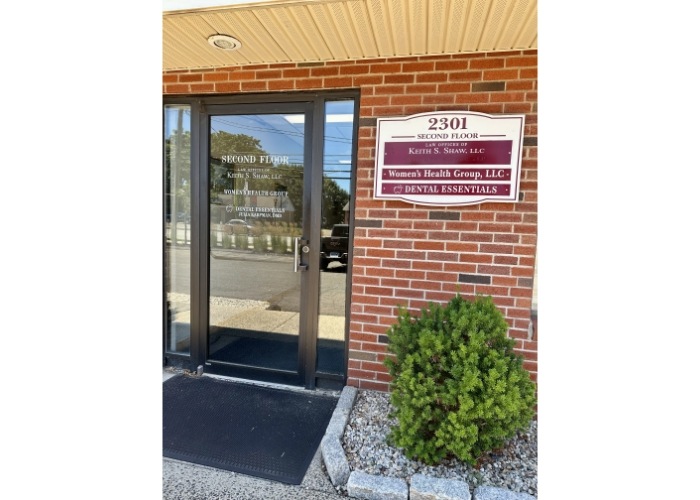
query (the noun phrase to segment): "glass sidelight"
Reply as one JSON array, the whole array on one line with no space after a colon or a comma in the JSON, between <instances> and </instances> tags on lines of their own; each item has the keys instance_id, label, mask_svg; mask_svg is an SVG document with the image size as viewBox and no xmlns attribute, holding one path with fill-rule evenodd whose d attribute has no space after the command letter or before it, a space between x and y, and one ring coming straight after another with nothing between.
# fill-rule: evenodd
<instances>
[{"instance_id":1,"label":"glass sidelight","mask_svg":"<svg viewBox=\"0 0 700 500\"><path fill-rule=\"evenodd\" d=\"M165 349L166 353L190 354L190 341L191 333L190 320L191 296L190 292L191 224L191 202L190 198L191 178L191 141L190 124L191 110L189 105L180 104L165 106L164 119L164 158L165 162L164 183L164 206L165 218L164 222L165 300L166 322Z\"/></svg>"},{"instance_id":2,"label":"glass sidelight","mask_svg":"<svg viewBox=\"0 0 700 500\"><path fill-rule=\"evenodd\" d=\"M340 100L325 102L324 125L323 182L321 199L322 211L321 215L320 276L319 290L320 304L317 346L317 370L324 373L337 374L345 374L346 293L348 285L347 281L351 250L349 229L350 217L350 200L353 148L354 100Z\"/></svg>"}]
</instances>

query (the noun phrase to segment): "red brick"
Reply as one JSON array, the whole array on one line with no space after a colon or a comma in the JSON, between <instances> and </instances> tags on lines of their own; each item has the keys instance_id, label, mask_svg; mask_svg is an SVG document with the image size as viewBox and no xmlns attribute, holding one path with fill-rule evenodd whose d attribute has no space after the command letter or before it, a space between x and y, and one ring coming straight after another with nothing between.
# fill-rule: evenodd
<instances>
[{"instance_id":1,"label":"red brick","mask_svg":"<svg viewBox=\"0 0 700 500\"><path fill-rule=\"evenodd\" d=\"M512 57L506 58L505 63L506 67L516 67L537 66L538 62L538 59L536 55L526 55L528 56Z\"/></svg>"},{"instance_id":2,"label":"red brick","mask_svg":"<svg viewBox=\"0 0 700 500\"><path fill-rule=\"evenodd\" d=\"M176 94L187 93L189 90L189 85L185 84L171 84L165 86L165 93L168 94Z\"/></svg>"},{"instance_id":3,"label":"red brick","mask_svg":"<svg viewBox=\"0 0 700 500\"><path fill-rule=\"evenodd\" d=\"M311 78L305 79L295 80L295 89L319 89L323 87L323 79L319 78Z\"/></svg>"},{"instance_id":4,"label":"red brick","mask_svg":"<svg viewBox=\"0 0 700 500\"><path fill-rule=\"evenodd\" d=\"M506 91L523 90L532 90L535 86L535 81L531 80L515 80L506 82Z\"/></svg>"},{"instance_id":5,"label":"red brick","mask_svg":"<svg viewBox=\"0 0 700 500\"><path fill-rule=\"evenodd\" d=\"M395 95L393 96L384 96L385 98L389 98L392 105L420 104L421 100L421 95Z\"/></svg>"},{"instance_id":6,"label":"red brick","mask_svg":"<svg viewBox=\"0 0 700 500\"><path fill-rule=\"evenodd\" d=\"M414 270L421 269L428 271L443 271L443 265L441 262L421 261L416 261L409 267Z\"/></svg>"},{"instance_id":7,"label":"red brick","mask_svg":"<svg viewBox=\"0 0 700 500\"><path fill-rule=\"evenodd\" d=\"M455 96L453 92L448 94L424 95L422 101L425 104L449 104L455 102Z\"/></svg>"},{"instance_id":8,"label":"red brick","mask_svg":"<svg viewBox=\"0 0 700 500\"><path fill-rule=\"evenodd\" d=\"M203 75L203 81L207 82L222 81L226 81L229 77L228 73L222 72L210 72L212 73L207 73Z\"/></svg>"},{"instance_id":9,"label":"red brick","mask_svg":"<svg viewBox=\"0 0 700 500\"><path fill-rule=\"evenodd\" d=\"M424 298L424 292L415 290L407 289L397 289L394 294L396 297L417 298Z\"/></svg>"},{"instance_id":10,"label":"red brick","mask_svg":"<svg viewBox=\"0 0 700 500\"><path fill-rule=\"evenodd\" d=\"M479 274L490 275L503 275L507 276L511 275L511 267L507 266L502 266L490 265L482 264L477 267L477 271Z\"/></svg>"},{"instance_id":11,"label":"red brick","mask_svg":"<svg viewBox=\"0 0 700 500\"><path fill-rule=\"evenodd\" d=\"M446 250L451 251L455 251L450 248L445 246L445 242L437 241L416 241L412 246L417 250L431 250L444 251ZM473 249L476 251L476 248Z\"/></svg>"},{"instance_id":12,"label":"red brick","mask_svg":"<svg viewBox=\"0 0 700 500\"><path fill-rule=\"evenodd\" d=\"M369 343L363 342L362 345L363 346L363 350L375 352L385 352L386 350L386 345L384 344Z\"/></svg>"},{"instance_id":13,"label":"red brick","mask_svg":"<svg viewBox=\"0 0 700 500\"><path fill-rule=\"evenodd\" d=\"M267 90L267 82L263 81L242 81L241 84L241 91L245 91Z\"/></svg>"},{"instance_id":14,"label":"red brick","mask_svg":"<svg viewBox=\"0 0 700 500\"><path fill-rule=\"evenodd\" d=\"M483 295L502 296L507 296L509 291L508 287L497 287L485 285L478 285L478 283L475 287L475 292Z\"/></svg>"},{"instance_id":15,"label":"red brick","mask_svg":"<svg viewBox=\"0 0 700 500\"><path fill-rule=\"evenodd\" d=\"M516 69L501 69L497 70L487 70L483 72L483 77L482 81L503 81L514 80L518 78L519 71Z\"/></svg>"},{"instance_id":16,"label":"red brick","mask_svg":"<svg viewBox=\"0 0 700 500\"><path fill-rule=\"evenodd\" d=\"M282 80L273 80L268 83L268 89L272 91L287 90L294 90L294 84L293 80L288 80L284 79Z\"/></svg>"},{"instance_id":17,"label":"red brick","mask_svg":"<svg viewBox=\"0 0 700 500\"><path fill-rule=\"evenodd\" d=\"M472 274L476 273L477 265L474 263L462 262L461 260L457 263L444 263L442 271L446 272L455 273L463 273ZM457 280L455 277L455 283Z\"/></svg>"},{"instance_id":18,"label":"red brick","mask_svg":"<svg viewBox=\"0 0 700 500\"><path fill-rule=\"evenodd\" d=\"M460 262L476 263L489 264L493 262L493 255L488 254L468 253L462 253L460 256Z\"/></svg>"},{"instance_id":19,"label":"red brick","mask_svg":"<svg viewBox=\"0 0 700 500\"><path fill-rule=\"evenodd\" d=\"M366 257L386 259L402 258L397 256L396 250L390 249L371 248L366 250Z\"/></svg>"},{"instance_id":20,"label":"red brick","mask_svg":"<svg viewBox=\"0 0 700 500\"><path fill-rule=\"evenodd\" d=\"M506 297L493 297L494 304L501 309L503 309L514 306L514 301L512 298Z\"/></svg>"},{"instance_id":21,"label":"red brick","mask_svg":"<svg viewBox=\"0 0 700 500\"><path fill-rule=\"evenodd\" d=\"M389 383L373 382L365 380L357 380L357 387L361 389L371 390L375 391L384 392L389 392Z\"/></svg>"},{"instance_id":22,"label":"red brick","mask_svg":"<svg viewBox=\"0 0 700 500\"><path fill-rule=\"evenodd\" d=\"M493 243L505 243L516 244L520 243L521 238L519 234L509 233L498 233L493 235Z\"/></svg>"},{"instance_id":23,"label":"red brick","mask_svg":"<svg viewBox=\"0 0 700 500\"><path fill-rule=\"evenodd\" d=\"M361 369L377 373L385 373L389 370L382 363L370 361L362 361Z\"/></svg>"},{"instance_id":24,"label":"red brick","mask_svg":"<svg viewBox=\"0 0 700 500\"><path fill-rule=\"evenodd\" d=\"M442 288L441 283L433 281L416 281L411 281L411 288L418 290L441 290Z\"/></svg>"},{"instance_id":25,"label":"red brick","mask_svg":"<svg viewBox=\"0 0 700 500\"><path fill-rule=\"evenodd\" d=\"M448 74L448 81L452 82L461 81L468 82L472 82L481 80L482 74L480 71L461 71L459 72L453 72Z\"/></svg>"},{"instance_id":26,"label":"red brick","mask_svg":"<svg viewBox=\"0 0 700 500\"><path fill-rule=\"evenodd\" d=\"M353 86L352 78L348 77L333 77L329 78L324 78L323 80L325 88L348 88Z\"/></svg>"},{"instance_id":27,"label":"red brick","mask_svg":"<svg viewBox=\"0 0 700 500\"><path fill-rule=\"evenodd\" d=\"M432 84L427 83L425 84L421 84L405 85L405 92L408 94L435 94L437 91L437 84Z\"/></svg>"},{"instance_id":28,"label":"red brick","mask_svg":"<svg viewBox=\"0 0 700 500\"><path fill-rule=\"evenodd\" d=\"M430 72L434 71L435 67L435 62L431 61L421 61L419 62L409 62L403 63L402 71L411 73L426 72Z\"/></svg>"},{"instance_id":29,"label":"red brick","mask_svg":"<svg viewBox=\"0 0 700 500\"><path fill-rule=\"evenodd\" d=\"M363 92L371 93L375 90L371 88L372 87L367 88L368 86L381 84L383 81L383 75L361 75L359 76L353 76L353 86L363 88Z\"/></svg>"},{"instance_id":30,"label":"red brick","mask_svg":"<svg viewBox=\"0 0 700 500\"><path fill-rule=\"evenodd\" d=\"M458 104L489 103L489 93L463 93L455 96L455 103Z\"/></svg>"},{"instance_id":31,"label":"red brick","mask_svg":"<svg viewBox=\"0 0 700 500\"><path fill-rule=\"evenodd\" d=\"M469 62L465 60L449 60L445 61L437 61L435 65L435 70L439 72L460 71L467 70L471 63L475 62L473 61Z\"/></svg>"},{"instance_id":32,"label":"red brick","mask_svg":"<svg viewBox=\"0 0 700 500\"><path fill-rule=\"evenodd\" d=\"M401 73L395 74L385 75L384 80L384 84L410 84L414 83L415 79L414 74L408 74Z\"/></svg>"},{"instance_id":33,"label":"red brick","mask_svg":"<svg viewBox=\"0 0 700 500\"><path fill-rule=\"evenodd\" d=\"M384 62L382 63L375 63L371 64L370 68L370 72L374 74L383 73L397 73L401 71L401 63L397 62L393 62L389 63Z\"/></svg>"},{"instance_id":34,"label":"red brick","mask_svg":"<svg viewBox=\"0 0 700 500\"><path fill-rule=\"evenodd\" d=\"M178 80L183 83L188 82L200 82L204 79L201 73L196 73L198 74L183 74L179 75Z\"/></svg>"},{"instance_id":35,"label":"red brick","mask_svg":"<svg viewBox=\"0 0 700 500\"><path fill-rule=\"evenodd\" d=\"M494 114L503 113L504 107L502 104L476 104L468 109L471 111L489 114Z\"/></svg>"},{"instance_id":36,"label":"red brick","mask_svg":"<svg viewBox=\"0 0 700 500\"><path fill-rule=\"evenodd\" d=\"M484 223L479 223L479 231L482 231L496 233L512 233L514 230L514 226L510 224L485 223Z\"/></svg>"},{"instance_id":37,"label":"red brick","mask_svg":"<svg viewBox=\"0 0 700 500\"><path fill-rule=\"evenodd\" d=\"M318 67L305 68L310 72L310 76L314 77L329 76L334 76L339 75L339 66L316 66Z\"/></svg>"},{"instance_id":38,"label":"red brick","mask_svg":"<svg viewBox=\"0 0 700 500\"><path fill-rule=\"evenodd\" d=\"M527 102L521 103L506 103L504 106L504 112L510 114L521 114L528 113L532 111L532 104Z\"/></svg>"},{"instance_id":39,"label":"red brick","mask_svg":"<svg viewBox=\"0 0 700 500\"><path fill-rule=\"evenodd\" d=\"M202 83L194 84L194 83L190 85L190 92L197 93L202 93L213 92L215 87L214 83Z\"/></svg>"},{"instance_id":40,"label":"red brick","mask_svg":"<svg viewBox=\"0 0 700 500\"><path fill-rule=\"evenodd\" d=\"M476 69L499 68L503 68L505 65L505 59L501 58L485 58L481 59L476 59L469 61L469 69Z\"/></svg>"},{"instance_id":41,"label":"red brick","mask_svg":"<svg viewBox=\"0 0 700 500\"><path fill-rule=\"evenodd\" d=\"M490 101L494 103L497 102L504 102L508 103L517 102L521 102L525 101L525 97L524 93L520 92L504 92L500 93L490 93Z\"/></svg>"},{"instance_id":42,"label":"red brick","mask_svg":"<svg viewBox=\"0 0 700 500\"><path fill-rule=\"evenodd\" d=\"M497 255L495 256L494 257L494 264L503 265L513 266L518 264L518 258L513 256L507 256Z\"/></svg>"},{"instance_id":43,"label":"red brick","mask_svg":"<svg viewBox=\"0 0 700 500\"><path fill-rule=\"evenodd\" d=\"M480 244L479 247L479 251L485 253L509 254L513 254L514 250L513 246L506 245L488 244Z\"/></svg>"}]
</instances>

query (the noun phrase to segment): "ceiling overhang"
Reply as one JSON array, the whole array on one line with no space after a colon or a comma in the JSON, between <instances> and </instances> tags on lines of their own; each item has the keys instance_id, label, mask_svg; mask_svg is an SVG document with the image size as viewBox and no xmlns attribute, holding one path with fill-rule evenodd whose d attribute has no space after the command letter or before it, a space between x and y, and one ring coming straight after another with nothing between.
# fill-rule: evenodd
<instances>
[{"instance_id":1,"label":"ceiling overhang","mask_svg":"<svg viewBox=\"0 0 700 500\"><path fill-rule=\"evenodd\" d=\"M285 0L254 2L237 2L233 0L164 0L162 29L163 71L203 69L261 64L327 62L400 57L512 51L537 49L537 0ZM233 50L220 50L207 41L213 35L230 35L240 42L240 46Z\"/></svg>"}]
</instances>

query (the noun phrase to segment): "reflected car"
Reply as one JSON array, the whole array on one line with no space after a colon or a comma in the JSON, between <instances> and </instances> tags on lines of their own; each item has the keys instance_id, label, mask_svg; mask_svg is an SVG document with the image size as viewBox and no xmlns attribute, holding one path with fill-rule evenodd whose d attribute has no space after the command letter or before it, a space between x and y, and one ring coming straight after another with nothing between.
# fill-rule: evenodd
<instances>
[{"instance_id":1,"label":"reflected car","mask_svg":"<svg viewBox=\"0 0 700 500\"><path fill-rule=\"evenodd\" d=\"M232 219L224 224L226 232L229 234L242 234L244 233L251 234L253 227L244 220L240 219Z\"/></svg>"}]
</instances>

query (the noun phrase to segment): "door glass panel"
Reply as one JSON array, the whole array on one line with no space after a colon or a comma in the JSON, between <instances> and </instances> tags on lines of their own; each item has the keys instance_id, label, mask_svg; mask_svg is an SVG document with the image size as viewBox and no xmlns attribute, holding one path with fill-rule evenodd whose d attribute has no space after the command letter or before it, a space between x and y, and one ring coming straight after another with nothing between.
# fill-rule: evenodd
<instances>
[{"instance_id":1,"label":"door glass panel","mask_svg":"<svg viewBox=\"0 0 700 500\"><path fill-rule=\"evenodd\" d=\"M351 176L354 100L326 101L325 108L323 177L322 197L320 303L319 326L317 344L317 371L327 373L344 374L345 344L346 291L349 245L350 182Z\"/></svg>"},{"instance_id":2,"label":"door glass panel","mask_svg":"<svg viewBox=\"0 0 700 500\"><path fill-rule=\"evenodd\" d=\"M167 353L190 354L190 233L191 211L190 197L191 189L190 168L191 164L190 121L191 114L189 105L166 105L164 112L165 149L164 154L165 167L164 198L165 260L166 330L165 347Z\"/></svg>"},{"instance_id":3,"label":"door glass panel","mask_svg":"<svg viewBox=\"0 0 700 500\"><path fill-rule=\"evenodd\" d=\"M302 234L304 162L304 114L288 114L220 115L210 117L210 186L209 199L210 227L209 246L210 252L208 356L209 360L253 367L295 372L299 371L299 328L301 272L295 272L294 243Z\"/></svg>"}]
</instances>

